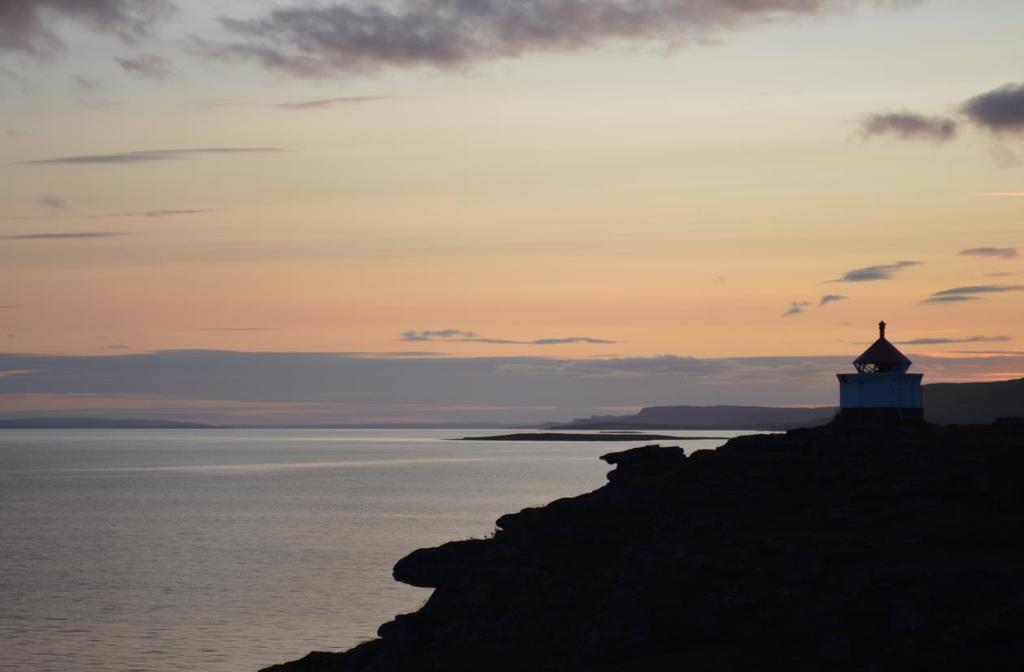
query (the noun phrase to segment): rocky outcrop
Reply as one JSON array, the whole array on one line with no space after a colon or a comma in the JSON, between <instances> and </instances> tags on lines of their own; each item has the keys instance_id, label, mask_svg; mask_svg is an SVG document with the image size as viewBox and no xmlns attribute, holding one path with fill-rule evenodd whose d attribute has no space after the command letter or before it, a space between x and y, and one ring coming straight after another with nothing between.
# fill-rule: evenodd
<instances>
[{"instance_id":1,"label":"rocky outcrop","mask_svg":"<svg viewBox=\"0 0 1024 672\"><path fill-rule=\"evenodd\" d=\"M720 449L685 456L680 449L652 446L604 456L614 467L607 485L595 492L502 517L493 539L456 542L412 553L394 567L396 580L436 589L424 608L381 626L379 639L340 654L322 653L268 669L277 672L337 672L559 670L859 670L1018 670L1024 657L1024 486L1024 423L1007 421L984 427L822 428L734 439Z\"/></svg>"}]
</instances>

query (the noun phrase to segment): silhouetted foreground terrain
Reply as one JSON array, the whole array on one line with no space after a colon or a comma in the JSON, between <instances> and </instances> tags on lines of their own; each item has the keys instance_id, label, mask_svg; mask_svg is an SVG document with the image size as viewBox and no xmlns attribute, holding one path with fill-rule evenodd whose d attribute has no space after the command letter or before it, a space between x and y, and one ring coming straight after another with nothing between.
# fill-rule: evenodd
<instances>
[{"instance_id":1,"label":"silhouetted foreground terrain","mask_svg":"<svg viewBox=\"0 0 1024 672\"><path fill-rule=\"evenodd\" d=\"M855 429L829 427L734 439L717 451L700 451L688 458L677 448L650 446L604 456L615 467L608 484L595 492L502 517L493 539L456 542L411 553L394 568L398 581L436 589L424 608L380 627L381 638L344 653L314 653L299 661L270 668L273 672L551 670L864 670L1019 670L1024 654L1024 487L1024 422L1007 420L992 426Z\"/></svg>"}]
</instances>

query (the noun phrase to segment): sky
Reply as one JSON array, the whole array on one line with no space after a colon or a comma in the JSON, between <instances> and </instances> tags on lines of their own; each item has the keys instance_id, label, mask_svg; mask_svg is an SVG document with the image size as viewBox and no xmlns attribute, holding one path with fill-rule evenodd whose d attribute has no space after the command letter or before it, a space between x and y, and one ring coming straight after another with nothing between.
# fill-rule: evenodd
<instances>
[{"instance_id":1,"label":"sky","mask_svg":"<svg viewBox=\"0 0 1024 672\"><path fill-rule=\"evenodd\" d=\"M879 319L930 382L1024 377L1024 81L1023 4L1015 0L755 0L396 0L392 1L0 0L0 354L0 416L83 413L229 421L318 422L501 420L524 422L677 403L829 404L835 401L835 377L874 337Z\"/></svg>"}]
</instances>

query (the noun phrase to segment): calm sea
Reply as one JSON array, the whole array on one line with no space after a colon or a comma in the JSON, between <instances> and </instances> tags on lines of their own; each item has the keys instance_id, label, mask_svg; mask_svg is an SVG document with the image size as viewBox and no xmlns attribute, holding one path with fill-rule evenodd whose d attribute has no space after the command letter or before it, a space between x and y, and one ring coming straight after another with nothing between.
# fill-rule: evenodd
<instances>
[{"instance_id":1,"label":"calm sea","mask_svg":"<svg viewBox=\"0 0 1024 672\"><path fill-rule=\"evenodd\" d=\"M430 592L394 583L390 575L393 563L416 548L491 533L499 515L599 488L609 468L597 456L644 443L501 443L448 441L466 431L204 430L134 431L38 431L0 431L0 670L61 671L247 671L302 656L312 650L342 650L373 636L378 625L397 614L418 609ZM688 451L719 446L722 440L685 443ZM737 432L673 432L678 435L733 436Z\"/></svg>"}]
</instances>

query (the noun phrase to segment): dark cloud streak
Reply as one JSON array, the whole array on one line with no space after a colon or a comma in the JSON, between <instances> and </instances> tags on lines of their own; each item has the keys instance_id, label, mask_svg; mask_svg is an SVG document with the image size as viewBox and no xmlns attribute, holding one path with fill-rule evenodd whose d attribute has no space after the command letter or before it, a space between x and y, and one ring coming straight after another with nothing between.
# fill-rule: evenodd
<instances>
[{"instance_id":1,"label":"dark cloud streak","mask_svg":"<svg viewBox=\"0 0 1024 672\"><path fill-rule=\"evenodd\" d=\"M896 273L907 268L919 265L923 262L903 260L888 264L876 265L852 270L847 272L840 278L832 282L861 282L885 280L892 279Z\"/></svg>"},{"instance_id":2,"label":"dark cloud streak","mask_svg":"<svg viewBox=\"0 0 1024 672\"><path fill-rule=\"evenodd\" d=\"M978 300L987 294L998 294L1024 291L1024 285L973 285L952 288L933 293L929 298L925 299L923 303L952 303Z\"/></svg>"},{"instance_id":3,"label":"dark cloud streak","mask_svg":"<svg viewBox=\"0 0 1024 672\"><path fill-rule=\"evenodd\" d=\"M197 330L205 332L243 333L248 332L267 332L280 331L280 328L274 327L228 327L224 328L210 328Z\"/></svg>"},{"instance_id":4,"label":"dark cloud streak","mask_svg":"<svg viewBox=\"0 0 1024 672\"><path fill-rule=\"evenodd\" d=\"M923 303L932 304L959 303L979 300L979 297L974 296L956 295L951 295L947 296L933 296L924 300Z\"/></svg>"},{"instance_id":5,"label":"dark cloud streak","mask_svg":"<svg viewBox=\"0 0 1024 672\"><path fill-rule=\"evenodd\" d=\"M26 234L10 235L0 237L1 240L22 241L61 240L92 239L99 239L128 236L129 234L125 232L111 231L86 231L82 232L53 232Z\"/></svg>"},{"instance_id":6,"label":"dark cloud streak","mask_svg":"<svg viewBox=\"0 0 1024 672\"><path fill-rule=\"evenodd\" d=\"M350 96L304 101L286 102L273 105L276 109L291 110L312 110L359 105L367 103L391 100L395 96Z\"/></svg>"},{"instance_id":7,"label":"dark cloud streak","mask_svg":"<svg viewBox=\"0 0 1024 672\"><path fill-rule=\"evenodd\" d=\"M978 247L963 250L959 252L960 255L969 256L977 256L993 258L1000 258L1004 259L1015 258L1019 256L1019 251L1015 248L1007 247L1003 248L991 247Z\"/></svg>"},{"instance_id":8,"label":"dark cloud streak","mask_svg":"<svg viewBox=\"0 0 1024 672\"><path fill-rule=\"evenodd\" d=\"M205 214L216 212L212 209L168 209L164 210L155 210L135 212L126 212L104 213L85 216L90 219L119 218L147 218L154 219Z\"/></svg>"},{"instance_id":9,"label":"dark cloud streak","mask_svg":"<svg viewBox=\"0 0 1024 672\"><path fill-rule=\"evenodd\" d=\"M941 117L930 117L911 112L890 112L870 114L861 121L861 132L863 137L868 138L883 136L893 136L905 140L923 140L935 143L949 142L957 136L958 127L956 121Z\"/></svg>"},{"instance_id":10,"label":"dark cloud streak","mask_svg":"<svg viewBox=\"0 0 1024 672\"><path fill-rule=\"evenodd\" d=\"M283 153L283 149L271 147L216 147L212 148L163 149L134 151L119 153L69 156L46 159L33 160L18 162L23 165L75 165L132 164L150 162L175 161L200 156L276 153Z\"/></svg>"},{"instance_id":11,"label":"dark cloud streak","mask_svg":"<svg viewBox=\"0 0 1024 672\"><path fill-rule=\"evenodd\" d=\"M572 344L614 344L620 341L609 340L584 336L578 336L555 338L542 338L530 340L523 340L488 338L483 337L474 332L454 329L445 329L443 330L408 330L402 334L401 341L406 342L472 342L489 344L529 345L542 346Z\"/></svg>"},{"instance_id":12,"label":"dark cloud streak","mask_svg":"<svg viewBox=\"0 0 1024 672\"><path fill-rule=\"evenodd\" d=\"M1009 336L973 336L969 337L951 338L935 337L931 338L927 337L903 341L898 341L899 344L915 346L920 345L968 344L969 343L989 343L1008 342L1014 340Z\"/></svg>"},{"instance_id":13,"label":"dark cloud streak","mask_svg":"<svg viewBox=\"0 0 1024 672\"><path fill-rule=\"evenodd\" d=\"M831 303L844 301L848 300L849 297L842 295L837 295L829 294L821 297L819 301L819 307L824 307Z\"/></svg>"}]
</instances>

